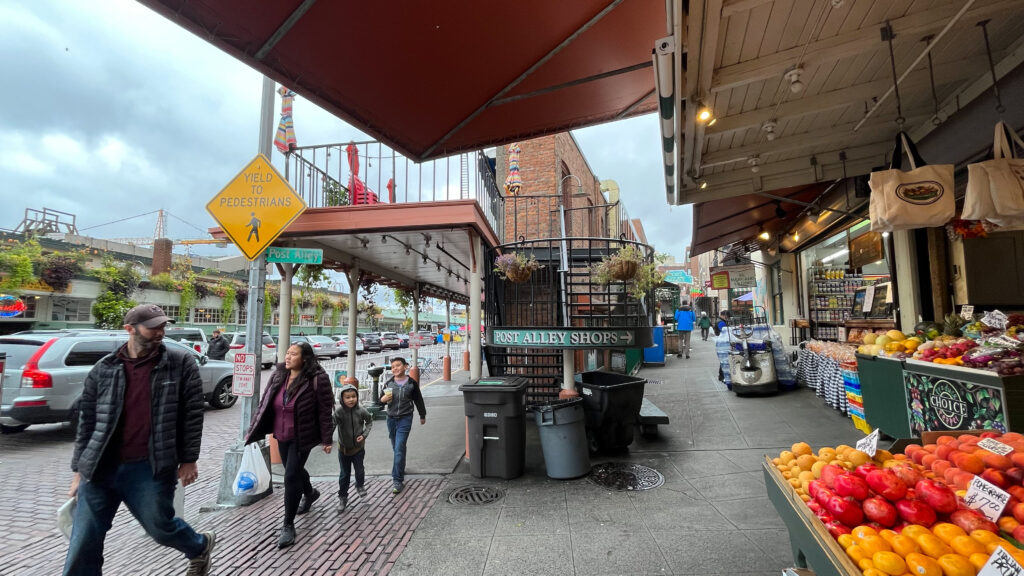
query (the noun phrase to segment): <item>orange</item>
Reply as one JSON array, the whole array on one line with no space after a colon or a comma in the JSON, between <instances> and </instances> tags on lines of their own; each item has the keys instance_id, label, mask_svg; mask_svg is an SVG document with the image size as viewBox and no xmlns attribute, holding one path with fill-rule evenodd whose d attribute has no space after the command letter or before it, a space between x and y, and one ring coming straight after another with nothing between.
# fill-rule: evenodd
<instances>
[{"instance_id":1,"label":"orange","mask_svg":"<svg viewBox=\"0 0 1024 576\"><path fill-rule=\"evenodd\" d=\"M920 525L913 524L905 527L901 532L901 534L908 536L916 540L919 536L924 534L931 535L931 531L927 528Z\"/></svg>"},{"instance_id":2,"label":"orange","mask_svg":"<svg viewBox=\"0 0 1024 576\"><path fill-rule=\"evenodd\" d=\"M1000 518L997 523L999 528L1003 531L1008 533L1012 533L1015 528L1021 524L1012 516L1005 516Z\"/></svg>"},{"instance_id":3,"label":"orange","mask_svg":"<svg viewBox=\"0 0 1024 576\"><path fill-rule=\"evenodd\" d=\"M804 454L797 457L796 460L797 464L801 470L810 471L815 462L817 462L817 458L811 454Z\"/></svg>"},{"instance_id":4,"label":"orange","mask_svg":"<svg viewBox=\"0 0 1024 576\"><path fill-rule=\"evenodd\" d=\"M886 576L884 572L881 571L874 568L870 568L862 571L863 576Z\"/></svg>"},{"instance_id":5,"label":"orange","mask_svg":"<svg viewBox=\"0 0 1024 576\"><path fill-rule=\"evenodd\" d=\"M942 569L944 576L976 576L976 570L974 566L967 557L955 554L947 554L938 558L938 563Z\"/></svg>"},{"instance_id":6,"label":"orange","mask_svg":"<svg viewBox=\"0 0 1024 576\"><path fill-rule=\"evenodd\" d=\"M916 553L911 553L906 556L907 571L911 574L917 576L943 576L941 567L936 560L922 554Z\"/></svg>"},{"instance_id":7,"label":"orange","mask_svg":"<svg viewBox=\"0 0 1024 576\"><path fill-rule=\"evenodd\" d=\"M859 564L863 560L869 558L870 554L869 556L859 545L854 544L847 548L846 551L847 554L854 562Z\"/></svg>"},{"instance_id":8,"label":"orange","mask_svg":"<svg viewBox=\"0 0 1024 576\"><path fill-rule=\"evenodd\" d=\"M969 556L969 560L974 567L979 571L987 562L991 554L985 553L976 553Z\"/></svg>"},{"instance_id":9,"label":"orange","mask_svg":"<svg viewBox=\"0 0 1024 576\"><path fill-rule=\"evenodd\" d=\"M920 552L920 548L916 541L912 537L901 535L897 535L891 540L889 542L893 551L904 557L911 553L916 553Z\"/></svg>"},{"instance_id":10,"label":"orange","mask_svg":"<svg viewBox=\"0 0 1024 576\"><path fill-rule=\"evenodd\" d=\"M868 556L873 556L878 552L891 552L892 548L889 543L885 541L885 539L878 535L870 535L862 538L858 545Z\"/></svg>"},{"instance_id":11,"label":"orange","mask_svg":"<svg viewBox=\"0 0 1024 576\"><path fill-rule=\"evenodd\" d=\"M892 545L893 538L899 534L893 530L889 529L885 529L881 531L880 530L879 535L881 536L888 542Z\"/></svg>"},{"instance_id":12,"label":"orange","mask_svg":"<svg viewBox=\"0 0 1024 576\"><path fill-rule=\"evenodd\" d=\"M884 462L893 459L893 454L887 450L883 450L880 449L876 451L874 459L879 462Z\"/></svg>"},{"instance_id":13,"label":"orange","mask_svg":"<svg viewBox=\"0 0 1024 576\"><path fill-rule=\"evenodd\" d=\"M944 555L952 553L952 549L936 535L932 534L922 534L916 538L922 552L931 557L937 559Z\"/></svg>"},{"instance_id":14,"label":"orange","mask_svg":"<svg viewBox=\"0 0 1024 576\"><path fill-rule=\"evenodd\" d=\"M907 567L906 562L898 553L881 551L876 553L871 557L875 568L891 576L900 576L906 571Z\"/></svg>"},{"instance_id":15,"label":"orange","mask_svg":"<svg viewBox=\"0 0 1024 576\"><path fill-rule=\"evenodd\" d=\"M783 464L787 464L795 458L795 455L790 451L781 451L779 458Z\"/></svg>"},{"instance_id":16,"label":"orange","mask_svg":"<svg viewBox=\"0 0 1024 576\"><path fill-rule=\"evenodd\" d=\"M871 526L862 525L854 528L851 532L851 534L856 541L860 542L864 537L869 536L877 536L878 532L873 529Z\"/></svg>"},{"instance_id":17,"label":"orange","mask_svg":"<svg viewBox=\"0 0 1024 576\"><path fill-rule=\"evenodd\" d=\"M854 545L855 545L855 541L851 534L841 534L837 539L837 541L841 547L845 550Z\"/></svg>"},{"instance_id":18,"label":"orange","mask_svg":"<svg viewBox=\"0 0 1024 576\"><path fill-rule=\"evenodd\" d=\"M812 450L809 444L805 442L799 442L792 445L791 452L796 456L812 454Z\"/></svg>"},{"instance_id":19,"label":"orange","mask_svg":"<svg viewBox=\"0 0 1024 576\"><path fill-rule=\"evenodd\" d=\"M966 535L966 532L960 527L950 523L943 522L933 525L931 528L931 532L948 544L956 537Z\"/></svg>"},{"instance_id":20,"label":"orange","mask_svg":"<svg viewBox=\"0 0 1024 576\"><path fill-rule=\"evenodd\" d=\"M970 536L976 540L984 544L987 544L991 542L997 542L1002 540L999 536L987 530L979 529L970 532Z\"/></svg>"},{"instance_id":21,"label":"orange","mask_svg":"<svg viewBox=\"0 0 1024 576\"><path fill-rule=\"evenodd\" d=\"M862 571L875 570L876 569L871 559L866 558L858 561L858 566Z\"/></svg>"},{"instance_id":22,"label":"orange","mask_svg":"<svg viewBox=\"0 0 1024 576\"><path fill-rule=\"evenodd\" d=\"M849 458L850 462L854 464L855 467L871 462L871 457L865 453L861 451L853 449L849 454Z\"/></svg>"},{"instance_id":23,"label":"orange","mask_svg":"<svg viewBox=\"0 0 1024 576\"><path fill-rule=\"evenodd\" d=\"M790 485L795 489L801 487L801 480L797 478L788 478L787 480Z\"/></svg>"},{"instance_id":24,"label":"orange","mask_svg":"<svg viewBox=\"0 0 1024 576\"><path fill-rule=\"evenodd\" d=\"M955 537L949 544L955 553L964 556L969 556L975 553L983 553L987 551L985 545L966 535Z\"/></svg>"}]
</instances>

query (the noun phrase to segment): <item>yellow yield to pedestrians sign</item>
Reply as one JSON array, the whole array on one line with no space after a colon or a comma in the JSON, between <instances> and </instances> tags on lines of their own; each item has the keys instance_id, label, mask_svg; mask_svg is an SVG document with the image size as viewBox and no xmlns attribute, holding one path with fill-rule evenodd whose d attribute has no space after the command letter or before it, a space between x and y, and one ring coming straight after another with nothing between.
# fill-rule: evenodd
<instances>
[{"instance_id":1,"label":"yellow yield to pedestrians sign","mask_svg":"<svg viewBox=\"0 0 1024 576\"><path fill-rule=\"evenodd\" d=\"M263 154L259 154L207 204L207 209L231 240L249 260L255 260L306 208L306 204Z\"/></svg>"}]
</instances>

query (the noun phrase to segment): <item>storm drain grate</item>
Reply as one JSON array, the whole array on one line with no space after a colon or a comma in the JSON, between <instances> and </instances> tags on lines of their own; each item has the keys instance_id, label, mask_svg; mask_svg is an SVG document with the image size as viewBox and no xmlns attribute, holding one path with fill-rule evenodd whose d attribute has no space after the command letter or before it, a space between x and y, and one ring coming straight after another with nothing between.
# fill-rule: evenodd
<instances>
[{"instance_id":1,"label":"storm drain grate","mask_svg":"<svg viewBox=\"0 0 1024 576\"><path fill-rule=\"evenodd\" d=\"M665 481L664 476L655 469L645 466L636 464L616 462L608 462L593 466L591 473L588 478L590 482L605 488L621 491L640 491L653 489L663 485Z\"/></svg>"},{"instance_id":2,"label":"storm drain grate","mask_svg":"<svg viewBox=\"0 0 1024 576\"><path fill-rule=\"evenodd\" d=\"M504 490L486 486L464 486L453 489L448 496L449 503L464 505L484 505L493 503L501 500L504 496Z\"/></svg>"}]
</instances>

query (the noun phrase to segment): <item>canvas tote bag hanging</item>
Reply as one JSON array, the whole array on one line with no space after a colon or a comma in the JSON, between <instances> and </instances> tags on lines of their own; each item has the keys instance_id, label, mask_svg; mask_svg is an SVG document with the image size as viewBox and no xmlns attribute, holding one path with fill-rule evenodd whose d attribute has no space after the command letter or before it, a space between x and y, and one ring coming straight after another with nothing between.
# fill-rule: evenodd
<instances>
[{"instance_id":1,"label":"canvas tote bag hanging","mask_svg":"<svg viewBox=\"0 0 1024 576\"><path fill-rule=\"evenodd\" d=\"M897 136L889 170L874 172L870 175L869 184L871 191L869 210L872 221L871 230L883 232L898 230L941 226L953 218L955 211L953 165L925 165L914 144L902 130ZM906 150L912 169L908 172L901 171L902 151Z\"/></svg>"},{"instance_id":2,"label":"canvas tote bag hanging","mask_svg":"<svg viewBox=\"0 0 1024 576\"><path fill-rule=\"evenodd\" d=\"M1024 159L1015 159L1013 143L1024 149L1024 142L1014 131L1009 129L1003 122L998 122L995 128L993 151L993 159L968 165L968 180L963 217L967 219L986 220L1000 226L1024 225ZM1012 141L1007 138L1008 133Z\"/></svg>"}]
</instances>

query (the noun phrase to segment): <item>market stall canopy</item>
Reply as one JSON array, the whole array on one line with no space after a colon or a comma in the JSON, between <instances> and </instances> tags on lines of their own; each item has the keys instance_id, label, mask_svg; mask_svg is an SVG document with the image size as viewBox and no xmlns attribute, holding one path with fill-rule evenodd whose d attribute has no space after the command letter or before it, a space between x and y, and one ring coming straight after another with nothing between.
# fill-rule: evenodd
<instances>
[{"instance_id":1,"label":"market stall canopy","mask_svg":"<svg viewBox=\"0 0 1024 576\"><path fill-rule=\"evenodd\" d=\"M441 2L333 2L309 0L280 0L260 3L256 10L250 0L139 0L152 9L360 129L392 145L408 157L424 160L651 112L657 108L651 54L655 41L667 34L664 0L604 0L489 2L458 0Z\"/></svg>"}]
</instances>

